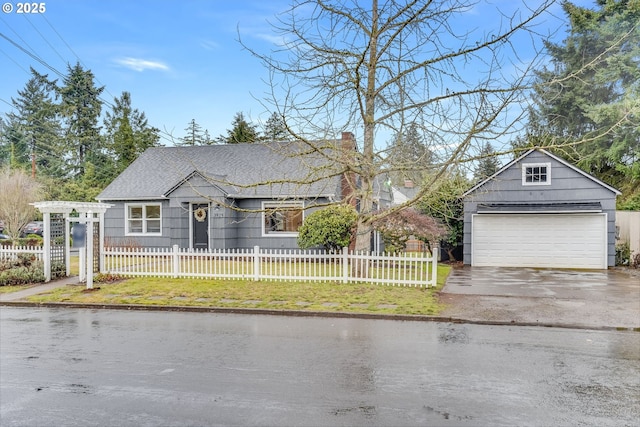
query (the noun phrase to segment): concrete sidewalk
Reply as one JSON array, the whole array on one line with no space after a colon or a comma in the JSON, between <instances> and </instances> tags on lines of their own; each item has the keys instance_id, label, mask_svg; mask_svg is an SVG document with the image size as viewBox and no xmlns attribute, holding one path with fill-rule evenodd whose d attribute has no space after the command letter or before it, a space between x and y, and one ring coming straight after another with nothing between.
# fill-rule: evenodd
<instances>
[{"instance_id":1,"label":"concrete sidewalk","mask_svg":"<svg viewBox=\"0 0 640 427\"><path fill-rule=\"evenodd\" d=\"M52 291L57 288L69 285L79 285L79 280L77 276L71 276L51 281L47 283L35 285L31 287L15 292L4 293L0 294L0 302L19 301L31 296Z\"/></svg>"}]
</instances>

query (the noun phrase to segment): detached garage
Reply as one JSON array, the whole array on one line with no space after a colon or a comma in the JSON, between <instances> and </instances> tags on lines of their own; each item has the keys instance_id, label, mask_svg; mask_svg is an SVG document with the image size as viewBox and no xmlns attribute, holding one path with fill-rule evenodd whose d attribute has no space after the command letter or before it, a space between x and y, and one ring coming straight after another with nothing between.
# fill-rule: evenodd
<instances>
[{"instance_id":1,"label":"detached garage","mask_svg":"<svg viewBox=\"0 0 640 427\"><path fill-rule=\"evenodd\" d=\"M491 177L472 188L464 195L464 263L478 266L604 269L615 264L615 201L618 191L558 157L541 149L532 149L508 164Z\"/></svg>"}]
</instances>

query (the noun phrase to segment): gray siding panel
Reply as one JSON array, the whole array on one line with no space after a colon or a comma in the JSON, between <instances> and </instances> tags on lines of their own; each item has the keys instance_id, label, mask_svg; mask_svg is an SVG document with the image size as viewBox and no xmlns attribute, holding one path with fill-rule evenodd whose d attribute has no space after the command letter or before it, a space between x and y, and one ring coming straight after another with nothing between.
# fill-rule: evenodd
<instances>
[{"instance_id":1,"label":"gray siding panel","mask_svg":"<svg viewBox=\"0 0 640 427\"><path fill-rule=\"evenodd\" d=\"M463 231L464 239L463 255L465 264L471 264L471 217L477 210L478 203L514 203L597 202L601 203L603 213L607 213L608 221L608 261L609 267L615 265L615 206L616 194L597 182L581 174L542 152L534 151L527 156L503 171L492 180L479 187L465 198L464 207L464 227ZM522 181L522 163L551 163L551 185L523 186Z\"/></svg>"},{"instance_id":2,"label":"gray siding panel","mask_svg":"<svg viewBox=\"0 0 640 427\"><path fill-rule=\"evenodd\" d=\"M261 212L237 212L239 226L236 231L236 248L251 249L256 245L267 249L298 249L297 241L297 237L293 236L285 236L269 235L263 236L263 227L262 225L263 217ZM263 199L246 199L239 202L239 207L244 210L258 211L262 209L262 205ZM325 204L326 200L320 199L315 202ZM305 216L309 214L311 209L304 212Z\"/></svg>"},{"instance_id":3,"label":"gray siding panel","mask_svg":"<svg viewBox=\"0 0 640 427\"><path fill-rule=\"evenodd\" d=\"M214 202L209 212L209 247L216 249L250 249L257 245L266 249L298 249L296 236L262 236L262 229L262 199L245 199L236 201L225 200L219 210L213 210ZM134 244L144 247L170 247L177 244L180 248L188 248L190 244L190 203L208 203L208 199L199 196L183 186L171 194L176 198L169 200L147 201L139 203L162 203L162 236L125 236L125 202L120 201L110 202L114 205L105 212L105 236L111 244L122 245ZM326 199L317 199L313 203L327 203ZM305 216L317 209L311 208L304 212ZM215 198L221 202L219 193Z\"/></svg>"},{"instance_id":4,"label":"gray siding panel","mask_svg":"<svg viewBox=\"0 0 640 427\"><path fill-rule=\"evenodd\" d=\"M127 203L123 202L111 202L114 206L108 209L105 213L105 237L111 244L118 245L138 245L144 247L152 246L155 247L169 247L179 242L174 242L172 228L172 224L176 223L176 215L180 213L175 209L170 208L168 200L158 200L156 201L147 201L139 203L160 203L162 215L162 231L161 236L125 235L125 211Z\"/></svg>"}]
</instances>

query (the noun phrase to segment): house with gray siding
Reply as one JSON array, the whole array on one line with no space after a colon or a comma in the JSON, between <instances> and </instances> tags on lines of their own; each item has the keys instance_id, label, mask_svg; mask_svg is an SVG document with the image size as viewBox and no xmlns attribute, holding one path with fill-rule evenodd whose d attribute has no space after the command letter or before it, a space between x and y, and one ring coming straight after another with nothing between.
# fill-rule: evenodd
<instances>
[{"instance_id":1,"label":"house with gray siding","mask_svg":"<svg viewBox=\"0 0 640 427\"><path fill-rule=\"evenodd\" d=\"M535 148L526 152L500 169L497 173L476 185L464 194L464 264L475 266L535 267L602 269L615 265L615 204L619 191L576 167L556 155L542 149Z\"/></svg>"},{"instance_id":2,"label":"house with gray siding","mask_svg":"<svg viewBox=\"0 0 640 427\"><path fill-rule=\"evenodd\" d=\"M297 142L278 142L247 144L227 144L203 146L155 147L147 150L98 195L97 200L114 205L106 211L104 219L104 233L107 244L114 246L168 247L176 245L182 248L205 249L249 249L256 245L268 249L296 249L298 229L307 214L323 205L341 200L350 195L350 180L342 174L334 157L356 149L353 134L345 132L340 140L326 141L326 151L314 151ZM376 191L377 198L388 198L380 186Z\"/></svg>"}]
</instances>

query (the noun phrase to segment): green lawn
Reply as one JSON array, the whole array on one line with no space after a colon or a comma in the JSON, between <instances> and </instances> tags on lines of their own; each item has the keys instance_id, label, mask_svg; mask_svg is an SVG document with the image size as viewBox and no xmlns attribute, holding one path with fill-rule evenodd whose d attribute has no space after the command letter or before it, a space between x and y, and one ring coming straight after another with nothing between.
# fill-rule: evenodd
<instances>
[{"instance_id":1,"label":"green lawn","mask_svg":"<svg viewBox=\"0 0 640 427\"><path fill-rule=\"evenodd\" d=\"M0 286L0 294L4 293L8 293L15 292L34 286L30 284L29 285L25 285L5 286Z\"/></svg>"},{"instance_id":2,"label":"green lawn","mask_svg":"<svg viewBox=\"0 0 640 427\"><path fill-rule=\"evenodd\" d=\"M129 304L187 306L256 308L280 310L299 310L422 315L435 315L442 309L434 293L442 287L451 267L446 265L438 265L438 287L428 288L359 284L262 281L238 280L185 279L153 278L133 278L114 283L95 283L93 287L100 288L89 291L80 286L67 286L45 295L38 295L28 299L33 302L70 302L108 304Z\"/></svg>"}]
</instances>

